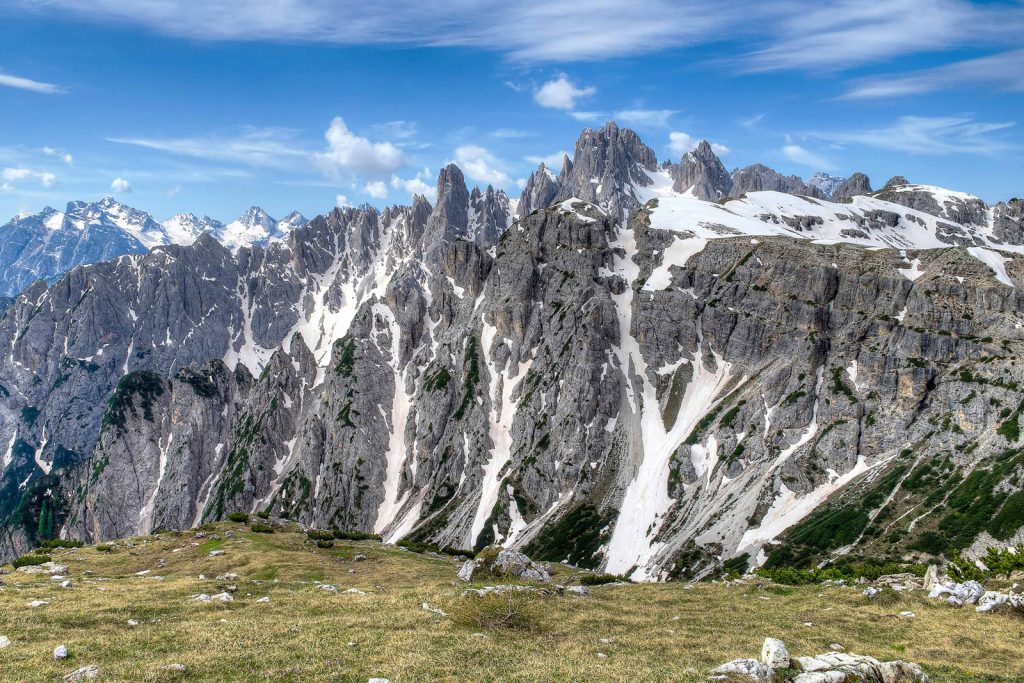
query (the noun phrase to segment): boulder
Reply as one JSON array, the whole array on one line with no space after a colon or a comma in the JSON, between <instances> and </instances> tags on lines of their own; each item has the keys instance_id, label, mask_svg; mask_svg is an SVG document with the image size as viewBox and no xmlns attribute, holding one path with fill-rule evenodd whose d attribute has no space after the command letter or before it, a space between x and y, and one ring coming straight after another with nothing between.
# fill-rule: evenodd
<instances>
[{"instance_id":1,"label":"boulder","mask_svg":"<svg viewBox=\"0 0 1024 683\"><path fill-rule=\"evenodd\" d=\"M472 581L473 575L477 568L477 562L474 560L469 560L464 562L458 573L458 578L467 582Z\"/></svg>"},{"instance_id":2,"label":"boulder","mask_svg":"<svg viewBox=\"0 0 1024 683\"><path fill-rule=\"evenodd\" d=\"M761 662L754 659L737 659L717 667L711 673L710 680L724 682L744 679L758 683L767 683L771 679L772 671Z\"/></svg>"},{"instance_id":3,"label":"boulder","mask_svg":"<svg viewBox=\"0 0 1024 683\"><path fill-rule=\"evenodd\" d=\"M982 613L995 611L1009 602L1009 597L1007 594L995 591L986 591L978 601L976 611Z\"/></svg>"},{"instance_id":4,"label":"boulder","mask_svg":"<svg viewBox=\"0 0 1024 683\"><path fill-rule=\"evenodd\" d=\"M513 550L495 547L490 547L484 549L477 558L490 572L498 576L518 578L546 583L551 581L551 575L545 567L533 561L523 553Z\"/></svg>"},{"instance_id":5,"label":"boulder","mask_svg":"<svg viewBox=\"0 0 1024 683\"><path fill-rule=\"evenodd\" d=\"M790 665L790 657L785 645L781 640L773 638L766 638L763 644L761 652L761 661L768 667L773 669L780 668L788 668Z\"/></svg>"}]
</instances>

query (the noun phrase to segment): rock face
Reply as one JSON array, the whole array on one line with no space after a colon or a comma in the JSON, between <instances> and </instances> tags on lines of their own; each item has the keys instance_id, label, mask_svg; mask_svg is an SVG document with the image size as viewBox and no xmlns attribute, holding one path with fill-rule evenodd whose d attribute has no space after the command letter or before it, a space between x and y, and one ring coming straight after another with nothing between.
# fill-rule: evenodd
<instances>
[{"instance_id":1,"label":"rock face","mask_svg":"<svg viewBox=\"0 0 1024 683\"><path fill-rule=\"evenodd\" d=\"M784 176L773 169L761 164L755 164L732 171L732 185L729 196L741 196L749 192L772 191L822 198L827 196L815 186L807 186L798 176Z\"/></svg>"},{"instance_id":2,"label":"rock face","mask_svg":"<svg viewBox=\"0 0 1024 683\"><path fill-rule=\"evenodd\" d=\"M695 149L687 153L678 165L670 166L669 173L673 180L673 190L680 193L688 193L700 199L715 201L729 195L734 182L718 157L714 153L711 146L706 140L702 140Z\"/></svg>"},{"instance_id":3,"label":"rock face","mask_svg":"<svg viewBox=\"0 0 1024 683\"><path fill-rule=\"evenodd\" d=\"M521 217L528 215L535 210L545 208L552 204L559 191L558 177L542 162L536 170L529 176L517 206L516 216Z\"/></svg>"},{"instance_id":4,"label":"rock face","mask_svg":"<svg viewBox=\"0 0 1024 683\"><path fill-rule=\"evenodd\" d=\"M51 286L36 282L0 316L0 511L0 556L11 557L32 546L40 532L96 540L193 525L238 511L265 511L318 528L354 529L470 550L499 545L541 561L563 561L644 579L703 576L727 560L812 557L843 545L882 543L890 534L862 533L887 506L939 510L931 492L961 488L971 472L986 472L983 528L1002 541L1017 532L1000 510L1020 489L1024 465L1009 440L1024 371L1013 360L1024 310L1018 287L1024 262L989 230L866 195L847 205L758 191L720 205L671 193L672 178L633 132L612 125L584 132L549 207L530 211L509 229L510 201L494 189L469 191L457 167L442 169L436 206L419 197L409 207L335 209L267 245L230 250L211 236L74 269ZM904 544L924 542L949 511L921 516ZM822 514L854 521L836 534L813 534Z\"/></svg>"},{"instance_id":5,"label":"rock face","mask_svg":"<svg viewBox=\"0 0 1024 683\"><path fill-rule=\"evenodd\" d=\"M840 201L851 198L855 196L870 194L871 192L870 180L865 174L857 172L851 175L849 178L835 186L830 196L835 201Z\"/></svg>"},{"instance_id":6,"label":"rock face","mask_svg":"<svg viewBox=\"0 0 1024 683\"><path fill-rule=\"evenodd\" d=\"M806 181L807 186L815 188L821 192L824 197L834 198L834 190L849 179L839 176L835 176L819 171Z\"/></svg>"}]
</instances>

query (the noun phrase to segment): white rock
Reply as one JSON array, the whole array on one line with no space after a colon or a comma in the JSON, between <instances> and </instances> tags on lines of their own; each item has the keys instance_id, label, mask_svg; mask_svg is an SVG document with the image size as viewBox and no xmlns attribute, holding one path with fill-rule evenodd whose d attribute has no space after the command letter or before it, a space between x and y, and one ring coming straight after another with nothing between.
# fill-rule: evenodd
<instances>
[{"instance_id":1,"label":"white rock","mask_svg":"<svg viewBox=\"0 0 1024 683\"><path fill-rule=\"evenodd\" d=\"M585 586L571 586L565 589L565 593L570 595L574 595L580 597L584 597L589 596L589 589Z\"/></svg>"},{"instance_id":2,"label":"white rock","mask_svg":"<svg viewBox=\"0 0 1024 683\"><path fill-rule=\"evenodd\" d=\"M222 592L211 596L211 600L215 600L224 603L228 603L233 601L233 598L231 594L227 592Z\"/></svg>"},{"instance_id":3,"label":"white rock","mask_svg":"<svg viewBox=\"0 0 1024 683\"><path fill-rule=\"evenodd\" d=\"M793 683L844 683L848 680L846 672L836 671L822 671L818 672L803 673L799 674L793 679Z\"/></svg>"},{"instance_id":4,"label":"white rock","mask_svg":"<svg viewBox=\"0 0 1024 683\"><path fill-rule=\"evenodd\" d=\"M194 595L191 599L195 601L204 602L210 602L211 596L208 594L203 593L203 594Z\"/></svg>"},{"instance_id":5,"label":"white rock","mask_svg":"<svg viewBox=\"0 0 1024 683\"><path fill-rule=\"evenodd\" d=\"M598 658L607 658L608 655L602 652L598 652L596 653Z\"/></svg>"},{"instance_id":6,"label":"white rock","mask_svg":"<svg viewBox=\"0 0 1024 683\"><path fill-rule=\"evenodd\" d=\"M9 647L12 645L12 641L5 635L0 636L0 649L4 649Z\"/></svg>"},{"instance_id":7,"label":"white rock","mask_svg":"<svg viewBox=\"0 0 1024 683\"><path fill-rule=\"evenodd\" d=\"M331 592L337 592L337 587L331 584L319 584L318 589Z\"/></svg>"},{"instance_id":8,"label":"white rock","mask_svg":"<svg viewBox=\"0 0 1024 683\"><path fill-rule=\"evenodd\" d=\"M477 562L474 560L466 560L458 572L458 578L468 582L472 580L473 575L477 568Z\"/></svg>"},{"instance_id":9,"label":"white rock","mask_svg":"<svg viewBox=\"0 0 1024 683\"><path fill-rule=\"evenodd\" d=\"M160 668L167 671L179 672L183 672L187 671L187 667L183 664L179 663L171 663Z\"/></svg>"},{"instance_id":10,"label":"white rock","mask_svg":"<svg viewBox=\"0 0 1024 683\"><path fill-rule=\"evenodd\" d=\"M737 659L717 667L711 673L712 680L724 681L733 680L734 675L744 676L758 683L767 683L770 679L772 672L759 661L752 659Z\"/></svg>"},{"instance_id":11,"label":"white rock","mask_svg":"<svg viewBox=\"0 0 1024 683\"><path fill-rule=\"evenodd\" d=\"M421 606L423 610L445 617L448 617L447 613L439 608L432 607L429 603L423 602Z\"/></svg>"},{"instance_id":12,"label":"white rock","mask_svg":"<svg viewBox=\"0 0 1024 683\"><path fill-rule=\"evenodd\" d=\"M72 581L68 580L65 580L60 583L60 587L65 589L69 589L72 588Z\"/></svg>"},{"instance_id":13,"label":"white rock","mask_svg":"<svg viewBox=\"0 0 1024 683\"><path fill-rule=\"evenodd\" d=\"M45 606L51 603L47 600L34 600L28 603L29 608L35 608Z\"/></svg>"},{"instance_id":14,"label":"white rock","mask_svg":"<svg viewBox=\"0 0 1024 683\"><path fill-rule=\"evenodd\" d=\"M367 593L357 588L350 588L343 591L344 593L357 594L366 595Z\"/></svg>"},{"instance_id":15,"label":"white rock","mask_svg":"<svg viewBox=\"0 0 1024 683\"><path fill-rule=\"evenodd\" d=\"M217 549L218 550L212 550L209 552L209 556L212 557L222 556L225 555L225 551Z\"/></svg>"},{"instance_id":16,"label":"white rock","mask_svg":"<svg viewBox=\"0 0 1024 683\"><path fill-rule=\"evenodd\" d=\"M844 652L845 648L841 645L837 643L833 643L829 646L832 651L837 652Z\"/></svg>"},{"instance_id":17,"label":"white rock","mask_svg":"<svg viewBox=\"0 0 1024 683\"><path fill-rule=\"evenodd\" d=\"M899 613L899 616L905 618L916 618L916 614L914 612L910 611L904 611Z\"/></svg>"},{"instance_id":18,"label":"white rock","mask_svg":"<svg viewBox=\"0 0 1024 683\"><path fill-rule=\"evenodd\" d=\"M69 681L78 681L97 678L100 673L100 669L95 665L87 665L76 670L64 676L62 680Z\"/></svg>"},{"instance_id":19,"label":"white rock","mask_svg":"<svg viewBox=\"0 0 1024 683\"><path fill-rule=\"evenodd\" d=\"M813 672L822 671L830 669L832 665L820 659L813 657L800 656L792 658L791 662L794 668L804 672Z\"/></svg>"},{"instance_id":20,"label":"white rock","mask_svg":"<svg viewBox=\"0 0 1024 683\"><path fill-rule=\"evenodd\" d=\"M951 595L946 598L945 602L951 606L957 608L963 607L963 601L959 598L955 596Z\"/></svg>"},{"instance_id":21,"label":"white rock","mask_svg":"<svg viewBox=\"0 0 1024 683\"><path fill-rule=\"evenodd\" d=\"M390 683L390 679L376 677L368 679L367 683Z\"/></svg>"},{"instance_id":22,"label":"white rock","mask_svg":"<svg viewBox=\"0 0 1024 683\"><path fill-rule=\"evenodd\" d=\"M129 619L127 622L128 626L133 627L138 626L139 622L138 621L133 619Z\"/></svg>"},{"instance_id":23,"label":"white rock","mask_svg":"<svg viewBox=\"0 0 1024 683\"><path fill-rule=\"evenodd\" d=\"M267 595L256 600L257 603L270 603L270 599Z\"/></svg>"},{"instance_id":24,"label":"white rock","mask_svg":"<svg viewBox=\"0 0 1024 683\"><path fill-rule=\"evenodd\" d=\"M986 591L978 601L977 612L993 612L1005 604L1009 601L1009 595L995 591Z\"/></svg>"},{"instance_id":25,"label":"white rock","mask_svg":"<svg viewBox=\"0 0 1024 683\"><path fill-rule=\"evenodd\" d=\"M768 667L773 669L780 668L788 668L790 664L790 657L785 645L781 640L773 638L766 638L762 647L761 654L761 661Z\"/></svg>"},{"instance_id":26,"label":"white rock","mask_svg":"<svg viewBox=\"0 0 1024 683\"><path fill-rule=\"evenodd\" d=\"M872 599L876 598L880 593L880 589L870 586L864 589L863 594L866 598Z\"/></svg>"},{"instance_id":27,"label":"white rock","mask_svg":"<svg viewBox=\"0 0 1024 683\"><path fill-rule=\"evenodd\" d=\"M53 651L52 658L55 660L60 660L68 658L68 652L66 646L62 644L57 646Z\"/></svg>"}]
</instances>

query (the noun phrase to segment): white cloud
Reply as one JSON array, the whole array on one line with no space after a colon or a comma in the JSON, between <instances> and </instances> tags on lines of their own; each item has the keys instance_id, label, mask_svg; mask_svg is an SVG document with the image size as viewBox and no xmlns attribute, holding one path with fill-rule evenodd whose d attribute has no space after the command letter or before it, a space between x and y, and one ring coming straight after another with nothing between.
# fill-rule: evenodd
<instances>
[{"instance_id":1,"label":"white cloud","mask_svg":"<svg viewBox=\"0 0 1024 683\"><path fill-rule=\"evenodd\" d=\"M494 138L501 139L517 139L531 137L535 135L535 133L530 131L515 129L502 128L491 132L489 135Z\"/></svg>"},{"instance_id":2,"label":"white cloud","mask_svg":"<svg viewBox=\"0 0 1024 683\"><path fill-rule=\"evenodd\" d=\"M410 196L417 194L422 195L432 202L436 201L436 186L427 183L433 178L429 168L424 168L413 177L408 179L403 179L393 174L390 183L393 188L405 190Z\"/></svg>"},{"instance_id":3,"label":"white cloud","mask_svg":"<svg viewBox=\"0 0 1024 683\"><path fill-rule=\"evenodd\" d=\"M535 165L542 163L547 167L557 172L562 167L564 156L571 156L567 151L559 151L554 153L542 156L526 156L525 160Z\"/></svg>"},{"instance_id":4,"label":"white cloud","mask_svg":"<svg viewBox=\"0 0 1024 683\"><path fill-rule=\"evenodd\" d=\"M59 157L66 165L73 165L74 161L73 156L69 153L62 153L53 147L45 146L40 149L44 155L52 157Z\"/></svg>"},{"instance_id":5,"label":"white cloud","mask_svg":"<svg viewBox=\"0 0 1024 683\"><path fill-rule=\"evenodd\" d=\"M832 164L824 158L796 144L787 144L780 150L785 156L796 163L816 169L828 169L832 168Z\"/></svg>"},{"instance_id":6,"label":"white cloud","mask_svg":"<svg viewBox=\"0 0 1024 683\"><path fill-rule=\"evenodd\" d=\"M664 109L659 110L641 109L615 111L612 116L616 121L632 126L645 127L664 127L668 126L668 121L677 111Z\"/></svg>"},{"instance_id":7,"label":"white cloud","mask_svg":"<svg viewBox=\"0 0 1024 683\"><path fill-rule=\"evenodd\" d=\"M181 184L177 184L169 189L165 193L167 197L175 197L181 192L182 188Z\"/></svg>"},{"instance_id":8,"label":"white cloud","mask_svg":"<svg viewBox=\"0 0 1024 683\"><path fill-rule=\"evenodd\" d=\"M513 183L509 175L500 168L501 162L486 149L475 145L467 145L456 148L455 155L456 162L470 178L479 182L486 183L501 188L507 187Z\"/></svg>"},{"instance_id":9,"label":"white cloud","mask_svg":"<svg viewBox=\"0 0 1024 683\"><path fill-rule=\"evenodd\" d=\"M740 119L737 123L742 127L750 129L755 127L765 118L766 114L760 113L752 116Z\"/></svg>"},{"instance_id":10,"label":"white cloud","mask_svg":"<svg viewBox=\"0 0 1024 683\"><path fill-rule=\"evenodd\" d=\"M115 193L128 193L132 192L132 187L129 181L117 176L112 182L110 186L110 190Z\"/></svg>"},{"instance_id":11,"label":"white cloud","mask_svg":"<svg viewBox=\"0 0 1024 683\"><path fill-rule=\"evenodd\" d=\"M325 135L329 148L325 151L314 155L315 162L324 170L332 175L350 174L387 175L405 165L404 156L400 149L390 142L373 142L350 131L341 117L334 117Z\"/></svg>"},{"instance_id":12,"label":"white cloud","mask_svg":"<svg viewBox=\"0 0 1024 683\"><path fill-rule=\"evenodd\" d=\"M1024 50L1015 50L984 57L956 62L939 67L921 70L901 75L880 77L858 80L840 99L873 99L925 93L963 86L989 88L995 87L1010 91L1024 91Z\"/></svg>"},{"instance_id":13,"label":"white cloud","mask_svg":"<svg viewBox=\"0 0 1024 683\"><path fill-rule=\"evenodd\" d=\"M675 156L680 157L692 150L699 144L700 139L692 136L687 133L679 131L674 131L669 133L669 150ZM715 154L720 156L729 153L731 150L726 146L720 143L710 142L712 150Z\"/></svg>"},{"instance_id":14,"label":"white cloud","mask_svg":"<svg viewBox=\"0 0 1024 683\"><path fill-rule=\"evenodd\" d=\"M546 82L534 92L534 100L542 107L571 111L576 108L577 100L587 98L596 93L596 87L592 86L578 87L569 80L567 75L563 73L556 79Z\"/></svg>"},{"instance_id":15,"label":"white cloud","mask_svg":"<svg viewBox=\"0 0 1024 683\"><path fill-rule=\"evenodd\" d=\"M3 169L0 175L6 181L22 180L31 176L32 172L30 169L22 167L15 168L11 167Z\"/></svg>"},{"instance_id":16,"label":"white cloud","mask_svg":"<svg viewBox=\"0 0 1024 683\"><path fill-rule=\"evenodd\" d=\"M594 122L603 120L608 118L608 113L600 111L572 111L574 112L569 112L570 116L579 121L584 122Z\"/></svg>"},{"instance_id":17,"label":"white cloud","mask_svg":"<svg viewBox=\"0 0 1024 683\"><path fill-rule=\"evenodd\" d=\"M337 194L336 197L336 206L339 208L346 208L352 206L347 197L343 194Z\"/></svg>"},{"instance_id":18,"label":"white cloud","mask_svg":"<svg viewBox=\"0 0 1024 683\"><path fill-rule=\"evenodd\" d=\"M363 187L363 191L370 196L377 199L385 199L388 195L387 185L382 181L378 180L376 181L372 181L368 183Z\"/></svg>"},{"instance_id":19,"label":"white cloud","mask_svg":"<svg viewBox=\"0 0 1024 683\"><path fill-rule=\"evenodd\" d=\"M0 72L0 86L4 86L19 89L45 94L61 94L66 91L59 86L54 84L36 81L31 79L15 76L11 74Z\"/></svg>"},{"instance_id":20,"label":"white cloud","mask_svg":"<svg viewBox=\"0 0 1024 683\"><path fill-rule=\"evenodd\" d=\"M838 144L859 144L874 148L911 154L932 155L959 154L993 155L1014 149L1013 145L993 135L1014 126L1015 122L980 122L966 116L932 117L904 116L887 126L870 129L812 133L814 137Z\"/></svg>"},{"instance_id":21,"label":"white cloud","mask_svg":"<svg viewBox=\"0 0 1024 683\"><path fill-rule=\"evenodd\" d=\"M382 0L372 3L334 2L323 0L282 0L248 3L245 12L239 13L237 0L164 0L144 3L132 0L6 0L8 4L63 18L70 15L101 23L111 22L141 25L165 34L193 39L378 45L385 44L473 47L502 53L515 60L562 62L605 59L741 38L759 47L741 59L759 69L842 69L913 53L999 43L1019 46L1024 10L1019 2L984 3L967 0L891 0L882 4L845 0L815 3L774 1L754 4L740 0L560 0L509 0L498 5L488 0L462 0L446 3L424 3L417 0Z\"/></svg>"},{"instance_id":22,"label":"white cloud","mask_svg":"<svg viewBox=\"0 0 1024 683\"><path fill-rule=\"evenodd\" d=\"M25 167L5 167L0 172L0 176L9 190L14 189L10 182L32 179L36 180L42 187L47 188L52 187L56 182L56 176L53 172L32 169Z\"/></svg>"}]
</instances>

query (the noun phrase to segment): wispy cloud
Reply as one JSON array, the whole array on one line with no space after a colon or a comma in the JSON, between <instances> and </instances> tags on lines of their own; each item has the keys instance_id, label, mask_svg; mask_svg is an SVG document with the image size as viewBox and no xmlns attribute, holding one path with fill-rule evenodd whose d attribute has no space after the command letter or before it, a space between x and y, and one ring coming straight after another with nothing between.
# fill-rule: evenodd
<instances>
[{"instance_id":1,"label":"wispy cloud","mask_svg":"<svg viewBox=\"0 0 1024 683\"><path fill-rule=\"evenodd\" d=\"M535 165L543 164L550 169L557 171L563 164L564 157L571 156L567 151L562 150L551 154L539 156L537 155L526 156L525 160Z\"/></svg>"},{"instance_id":2,"label":"wispy cloud","mask_svg":"<svg viewBox=\"0 0 1024 683\"><path fill-rule=\"evenodd\" d=\"M139 137L123 137L107 138L110 142L137 146L187 157L237 163L256 167L283 168L292 167L299 159L307 159L311 153L296 146L294 131L277 128L259 128L245 127L238 134L167 138Z\"/></svg>"},{"instance_id":3,"label":"wispy cloud","mask_svg":"<svg viewBox=\"0 0 1024 683\"><path fill-rule=\"evenodd\" d=\"M624 110L615 111L612 116L616 121L630 126L654 128L663 128L669 126L669 119L678 111L666 109L628 109Z\"/></svg>"},{"instance_id":4,"label":"wispy cloud","mask_svg":"<svg viewBox=\"0 0 1024 683\"><path fill-rule=\"evenodd\" d=\"M787 144L781 148L781 153L793 162L818 170L828 170L833 168L831 162L822 156L796 144Z\"/></svg>"},{"instance_id":5,"label":"wispy cloud","mask_svg":"<svg viewBox=\"0 0 1024 683\"><path fill-rule=\"evenodd\" d=\"M1024 49L956 62L939 67L897 75L857 80L840 99L868 99L918 94L964 86L989 88L993 87L1009 91L1024 91Z\"/></svg>"},{"instance_id":6,"label":"wispy cloud","mask_svg":"<svg viewBox=\"0 0 1024 683\"><path fill-rule=\"evenodd\" d=\"M67 91L63 88L55 84L38 81L23 77L18 76L0 71L0 86L3 86L45 94L61 94Z\"/></svg>"},{"instance_id":7,"label":"wispy cloud","mask_svg":"<svg viewBox=\"0 0 1024 683\"><path fill-rule=\"evenodd\" d=\"M48 188L52 187L56 182L56 175L48 171L19 166L20 167L6 167L0 170L0 179L2 179L9 190L13 190L14 186L10 184L17 181L28 180L33 180L43 187Z\"/></svg>"},{"instance_id":8,"label":"wispy cloud","mask_svg":"<svg viewBox=\"0 0 1024 683\"><path fill-rule=\"evenodd\" d=\"M680 131L674 131L669 134L669 148L671 153L675 156L680 157L693 149L700 143L701 139ZM708 141L714 153L720 156L729 153L731 150L726 146L722 144Z\"/></svg>"},{"instance_id":9,"label":"wispy cloud","mask_svg":"<svg viewBox=\"0 0 1024 683\"><path fill-rule=\"evenodd\" d=\"M994 134L1015 126L1014 122L987 122L977 121L968 116L948 116L942 117L904 116L889 125L876 128L812 133L811 136L841 145L850 144L859 144L878 149L900 152L913 155L936 155L959 154L994 155L1013 149L1012 145Z\"/></svg>"}]
</instances>

